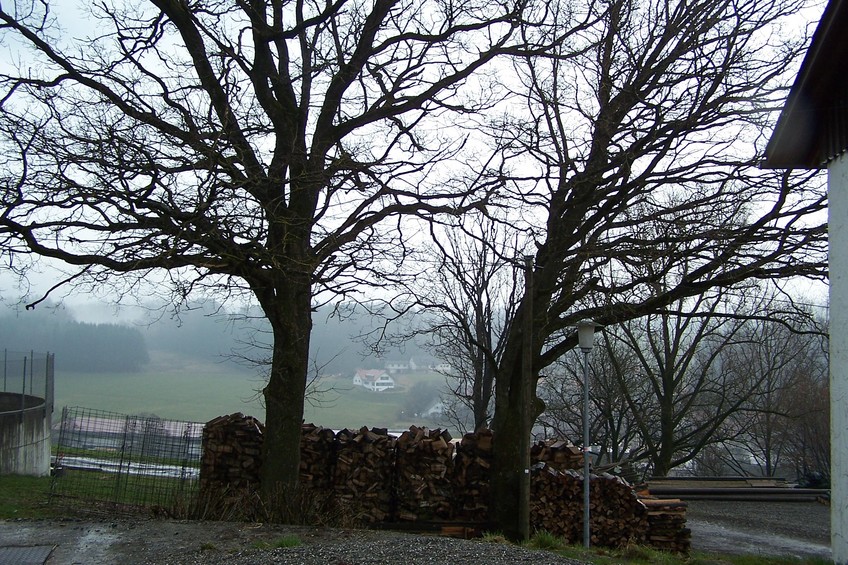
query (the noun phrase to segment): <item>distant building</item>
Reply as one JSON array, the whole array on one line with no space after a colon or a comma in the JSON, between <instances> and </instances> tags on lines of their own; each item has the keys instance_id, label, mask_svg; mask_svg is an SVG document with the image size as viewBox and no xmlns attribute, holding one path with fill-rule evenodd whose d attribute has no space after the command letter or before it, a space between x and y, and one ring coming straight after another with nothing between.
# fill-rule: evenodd
<instances>
[{"instance_id":1,"label":"distant building","mask_svg":"<svg viewBox=\"0 0 848 565\"><path fill-rule=\"evenodd\" d=\"M421 415L423 417L430 418L444 415L446 411L446 406L443 401L439 400L431 406L428 410L424 411Z\"/></svg>"},{"instance_id":2,"label":"distant building","mask_svg":"<svg viewBox=\"0 0 848 565\"><path fill-rule=\"evenodd\" d=\"M385 370L375 369L358 369L353 378L354 385L363 387L374 392L380 392L395 388L396 384L394 380Z\"/></svg>"},{"instance_id":3,"label":"distant building","mask_svg":"<svg viewBox=\"0 0 848 565\"><path fill-rule=\"evenodd\" d=\"M384 366L385 366L385 370L392 374L399 374L397 373L405 372L409 370L409 365L401 361L387 361Z\"/></svg>"},{"instance_id":4,"label":"distant building","mask_svg":"<svg viewBox=\"0 0 848 565\"><path fill-rule=\"evenodd\" d=\"M414 359L410 358L408 362L397 360L387 361L384 366L387 371L391 374L396 374L411 371L415 371L419 368Z\"/></svg>"},{"instance_id":5,"label":"distant building","mask_svg":"<svg viewBox=\"0 0 848 565\"><path fill-rule=\"evenodd\" d=\"M439 373L446 374L451 374L453 371L451 364L446 362L442 362L434 365L431 365L431 369Z\"/></svg>"}]
</instances>

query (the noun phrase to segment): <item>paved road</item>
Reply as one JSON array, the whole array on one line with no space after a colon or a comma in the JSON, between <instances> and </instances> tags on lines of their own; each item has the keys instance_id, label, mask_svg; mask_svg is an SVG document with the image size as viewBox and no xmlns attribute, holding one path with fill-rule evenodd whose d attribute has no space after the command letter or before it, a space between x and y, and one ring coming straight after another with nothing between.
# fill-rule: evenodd
<instances>
[{"instance_id":1,"label":"paved road","mask_svg":"<svg viewBox=\"0 0 848 565\"><path fill-rule=\"evenodd\" d=\"M692 532L692 547L696 550L724 553L764 555L782 555L800 557L831 557L830 538L829 507L815 502L741 502L719 501L690 501L687 516L687 524Z\"/></svg>"}]
</instances>

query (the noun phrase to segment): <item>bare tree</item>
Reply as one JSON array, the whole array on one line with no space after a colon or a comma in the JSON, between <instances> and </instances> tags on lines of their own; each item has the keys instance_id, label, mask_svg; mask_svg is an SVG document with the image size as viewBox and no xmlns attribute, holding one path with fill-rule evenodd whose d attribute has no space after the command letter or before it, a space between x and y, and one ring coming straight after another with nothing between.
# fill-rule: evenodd
<instances>
[{"instance_id":1,"label":"bare tree","mask_svg":"<svg viewBox=\"0 0 848 565\"><path fill-rule=\"evenodd\" d=\"M664 313L623 324L620 337L616 331L605 333L605 340L612 336L625 342L639 359L640 369L636 375L615 374L638 426L642 442L641 456L649 460L654 475L666 475L670 469L693 461L709 446L738 447L741 439L749 436L760 417L769 420L782 415L781 407L773 401L789 384L779 373L797 358L798 351L777 345L758 365L751 357L752 352L763 348L768 334L787 326L767 319L781 320L781 313L768 308L768 304L754 296L730 297L720 293L709 297L699 297L670 315ZM648 395L630 393L631 383L639 380L647 382ZM783 317L782 324L804 321Z\"/></svg>"},{"instance_id":2,"label":"bare tree","mask_svg":"<svg viewBox=\"0 0 848 565\"><path fill-rule=\"evenodd\" d=\"M591 436L600 447L599 462L647 461L647 470L664 475L672 468L694 461L702 472L717 474L728 472L747 474L759 463L761 475L772 476L783 460L790 458L793 423L806 409L796 405L798 386L815 367L821 368L820 334L810 324L811 316L798 312L789 302L777 309L774 296L739 295L720 292L683 301L671 312L665 312L630 321L604 331L603 346L594 356L591 385ZM582 380L579 361L562 365L564 370L540 384L539 395L547 402L547 412L540 417L540 422L565 437L580 437Z\"/></svg>"},{"instance_id":3,"label":"bare tree","mask_svg":"<svg viewBox=\"0 0 848 565\"><path fill-rule=\"evenodd\" d=\"M723 436L730 439L715 453L727 469L742 474L757 473L764 476L774 476L787 470L805 472L804 457L795 457L797 440L804 432L805 425L816 406L807 401L811 390L815 396L827 397L816 383L827 382L827 362L821 333L806 320L796 318L782 323L765 320L753 320L745 326L750 339L726 352L724 363L728 370L744 375L762 375L761 389L725 424L727 429Z\"/></svg>"},{"instance_id":4,"label":"bare tree","mask_svg":"<svg viewBox=\"0 0 848 565\"><path fill-rule=\"evenodd\" d=\"M627 402L626 392L621 389L619 375L625 375L629 394L639 398L647 398L650 393L648 380L640 378L639 361L633 350L616 341L607 341L590 357L590 413L589 417L590 435L597 450L594 454L594 464L615 464L631 461L644 452L637 420L632 413ZM537 420L537 425L542 427L545 434L558 439L566 439L579 443L582 437L583 393L583 360L580 352L569 352L560 361L548 368L546 376L538 381L537 394L545 403L545 410Z\"/></svg>"},{"instance_id":5,"label":"bare tree","mask_svg":"<svg viewBox=\"0 0 848 565\"><path fill-rule=\"evenodd\" d=\"M788 427L789 442L788 457L795 469L797 477L804 479L811 486L826 486L830 484L831 474L830 411L829 381L826 366L824 373L817 370L817 365L812 365L813 370L801 375L797 382L793 397L793 410Z\"/></svg>"},{"instance_id":6,"label":"bare tree","mask_svg":"<svg viewBox=\"0 0 848 565\"><path fill-rule=\"evenodd\" d=\"M520 45L514 40L528 6L524 0L490 3L395 0L322 2L271 0L160 0L122 5L109 2L90 3L91 35L81 40L60 32L50 2L20 0L0 7L2 38L20 54L16 72L5 64L0 79L0 142L2 146L0 245L6 264L17 269L31 255L58 259L71 267L65 283L107 284L120 273L131 286L164 270L176 301L200 292L244 293L257 301L270 323L273 339L269 381L263 392L267 412L262 485L265 495L296 484L311 323L310 310L329 295L354 294L362 283L375 284L403 258L402 218L461 213L478 205L465 187L448 183L439 171L463 150L458 128L467 113L483 110L497 99L482 70L497 56ZM474 97L462 89L473 76Z\"/></svg>"},{"instance_id":7,"label":"bare tree","mask_svg":"<svg viewBox=\"0 0 848 565\"><path fill-rule=\"evenodd\" d=\"M730 287L747 280L799 276L825 278L825 225L819 213L825 209L826 198L822 183L758 170L764 130L773 110L779 107L791 78L787 73L803 49L805 37L786 37L780 24L802 6L794 0L683 0L669 3L650 0L614 0L600 3L550 4L551 13L565 26L579 27L569 40L548 53L515 64L523 105L493 125L492 136L501 149L502 175L511 179L504 187L503 199L522 210L514 225L534 241L536 258L532 281L516 314L532 318L532 374L537 376L577 344L572 325L583 317L610 326L660 311L687 297L702 295L714 287ZM523 324L512 323L496 378L495 445L492 488L497 521L509 537L520 537L522 457L521 438L529 434L523 390L527 387L522 369ZM659 455L660 469L675 461ZM531 409L539 413L544 407L537 400Z\"/></svg>"},{"instance_id":8,"label":"bare tree","mask_svg":"<svg viewBox=\"0 0 848 565\"><path fill-rule=\"evenodd\" d=\"M431 229L432 242L427 276L419 278L406 292L414 298L409 302L423 311L415 332L426 334L430 350L450 367L442 371L446 379L447 390L444 398L452 421L463 430L487 427L492 416L495 373L503 348L508 322L512 320L520 286L517 280L519 272L515 267L516 244L505 239L508 234L504 227L479 214L474 214L447 225L450 229L433 225Z\"/></svg>"}]
</instances>

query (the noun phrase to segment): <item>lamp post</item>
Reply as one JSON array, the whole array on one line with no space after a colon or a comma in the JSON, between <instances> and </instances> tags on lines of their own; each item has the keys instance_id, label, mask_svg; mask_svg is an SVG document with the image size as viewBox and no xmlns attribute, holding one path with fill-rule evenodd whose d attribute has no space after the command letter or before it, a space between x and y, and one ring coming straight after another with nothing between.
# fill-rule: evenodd
<instances>
[{"instance_id":1,"label":"lamp post","mask_svg":"<svg viewBox=\"0 0 848 565\"><path fill-rule=\"evenodd\" d=\"M590 483L589 416L589 355L594 345L594 333L598 324L591 320L582 320L576 324L578 335L578 343L583 355L583 447L584 457L583 480L583 544L587 549L590 545Z\"/></svg>"}]
</instances>

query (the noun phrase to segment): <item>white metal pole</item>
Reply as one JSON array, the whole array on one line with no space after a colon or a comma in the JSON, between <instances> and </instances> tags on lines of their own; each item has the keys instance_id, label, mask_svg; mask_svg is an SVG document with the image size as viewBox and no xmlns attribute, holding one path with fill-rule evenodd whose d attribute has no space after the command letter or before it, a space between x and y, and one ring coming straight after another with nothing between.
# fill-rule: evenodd
<instances>
[{"instance_id":1,"label":"white metal pole","mask_svg":"<svg viewBox=\"0 0 848 565\"><path fill-rule=\"evenodd\" d=\"M584 507L583 516L583 544L585 548L590 548L590 485L589 416L589 349L583 349L584 362L583 393L584 391L583 414L583 445L584 457L583 480L583 503Z\"/></svg>"}]
</instances>

